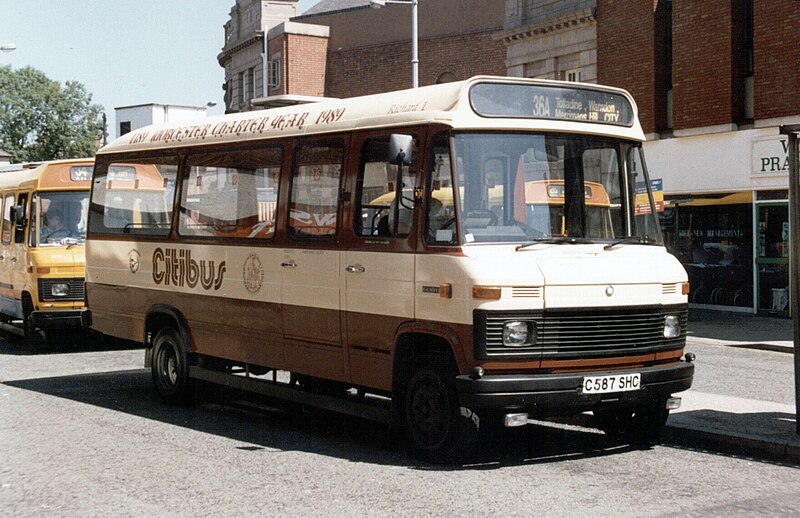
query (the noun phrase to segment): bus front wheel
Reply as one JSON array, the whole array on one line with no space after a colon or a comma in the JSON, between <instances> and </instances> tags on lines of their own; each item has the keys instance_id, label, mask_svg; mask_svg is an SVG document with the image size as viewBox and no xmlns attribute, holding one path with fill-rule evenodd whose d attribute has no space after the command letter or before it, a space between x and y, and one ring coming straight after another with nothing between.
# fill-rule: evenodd
<instances>
[{"instance_id":1,"label":"bus front wheel","mask_svg":"<svg viewBox=\"0 0 800 518\"><path fill-rule=\"evenodd\" d=\"M153 382L158 394L167 404L184 404L188 401L191 390L191 380L189 376L189 360L183 340L178 332L173 327L165 327L159 331L155 338L153 347L152 376Z\"/></svg>"},{"instance_id":2,"label":"bus front wheel","mask_svg":"<svg viewBox=\"0 0 800 518\"><path fill-rule=\"evenodd\" d=\"M478 416L468 409L459 406L453 381L455 375L450 375L447 369L439 365L418 367L411 375L407 383L403 401L406 436L410 446L417 454L432 462L458 462L464 460L471 452L478 438L479 424Z\"/></svg>"}]
</instances>

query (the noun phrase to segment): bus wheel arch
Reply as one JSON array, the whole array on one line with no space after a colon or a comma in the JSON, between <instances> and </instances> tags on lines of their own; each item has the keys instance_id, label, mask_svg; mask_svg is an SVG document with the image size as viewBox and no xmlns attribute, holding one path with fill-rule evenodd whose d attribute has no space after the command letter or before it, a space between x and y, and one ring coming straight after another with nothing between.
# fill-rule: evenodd
<instances>
[{"instance_id":1,"label":"bus wheel arch","mask_svg":"<svg viewBox=\"0 0 800 518\"><path fill-rule=\"evenodd\" d=\"M192 354L193 351L191 338L185 318L179 310L170 306L164 305L157 305L152 307L147 311L145 319L144 340L144 344L146 348L151 349L153 345L158 332L165 327L173 327L181 336L181 340L187 354Z\"/></svg>"}]
</instances>

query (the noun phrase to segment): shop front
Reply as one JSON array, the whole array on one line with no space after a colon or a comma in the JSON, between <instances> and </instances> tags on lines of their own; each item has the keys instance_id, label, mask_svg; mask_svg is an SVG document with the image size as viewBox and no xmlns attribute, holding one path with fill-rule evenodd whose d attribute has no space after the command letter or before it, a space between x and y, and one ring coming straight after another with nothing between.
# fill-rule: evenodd
<instances>
[{"instance_id":1,"label":"shop front","mask_svg":"<svg viewBox=\"0 0 800 518\"><path fill-rule=\"evenodd\" d=\"M777 127L660 140L648 143L648 156L652 178L663 178L665 193L665 211L660 215L667 249L681 261L688 273L691 287L690 304L694 306L786 318L790 316L789 289L790 243L788 199L788 169L785 156L785 141L777 133Z\"/></svg>"}]
</instances>

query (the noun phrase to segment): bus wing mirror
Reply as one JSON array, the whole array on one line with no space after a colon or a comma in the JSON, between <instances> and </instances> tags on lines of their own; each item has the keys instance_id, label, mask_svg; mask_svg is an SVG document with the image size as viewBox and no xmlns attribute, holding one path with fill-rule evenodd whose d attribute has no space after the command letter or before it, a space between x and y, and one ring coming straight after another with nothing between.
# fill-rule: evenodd
<instances>
[{"instance_id":1,"label":"bus wing mirror","mask_svg":"<svg viewBox=\"0 0 800 518\"><path fill-rule=\"evenodd\" d=\"M413 158L413 138L411 135L395 134L391 134L389 141L388 162L394 165L410 165Z\"/></svg>"}]
</instances>

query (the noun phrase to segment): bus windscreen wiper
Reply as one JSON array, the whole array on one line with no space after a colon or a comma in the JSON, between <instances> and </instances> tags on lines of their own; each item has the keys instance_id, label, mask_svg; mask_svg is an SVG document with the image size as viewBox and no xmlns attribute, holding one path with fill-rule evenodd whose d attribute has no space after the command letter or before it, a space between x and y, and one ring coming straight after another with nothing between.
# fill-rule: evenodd
<instances>
[{"instance_id":1,"label":"bus windscreen wiper","mask_svg":"<svg viewBox=\"0 0 800 518\"><path fill-rule=\"evenodd\" d=\"M514 249L517 251L539 244L584 244L592 242L585 238L580 237L558 236L551 236L549 237L543 237L534 239L531 241L521 245L519 245Z\"/></svg>"},{"instance_id":2,"label":"bus windscreen wiper","mask_svg":"<svg viewBox=\"0 0 800 518\"><path fill-rule=\"evenodd\" d=\"M658 240L655 239L647 235L642 236L626 236L604 246L604 250L609 250L619 245L626 244L639 244L650 245L659 244Z\"/></svg>"}]
</instances>

